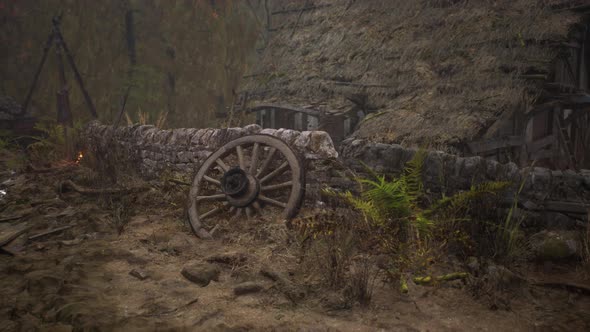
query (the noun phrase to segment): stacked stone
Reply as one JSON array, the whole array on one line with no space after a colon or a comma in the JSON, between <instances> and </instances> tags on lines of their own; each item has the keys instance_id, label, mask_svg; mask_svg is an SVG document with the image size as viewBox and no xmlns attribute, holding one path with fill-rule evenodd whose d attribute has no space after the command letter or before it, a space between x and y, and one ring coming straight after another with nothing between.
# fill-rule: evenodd
<instances>
[{"instance_id":1,"label":"stacked stone","mask_svg":"<svg viewBox=\"0 0 590 332\"><path fill-rule=\"evenodd\" d=\"M590 170L572 171L557 171L539 167L519 169L515 163L500 164L499 162L478 157L461 157L438 151L429 151L424 164L424 184L429 191L435 193L450 193L469 189L472 184L490 181L510 181L513 187L505 193L504 207L509 207L514 201L515 194L522 183L522 191L518 196L519 208L515 213L526 217L526 225L541 228L572 229L587 221L588 216L583 206L590 206ZM404 169L405 165L415 154L417 150L405 148L399 145L376 143L358 139L348 139L342 142L341 156L346 165L360 173L365 173L365 167L361 165L360 160L378 173L398 174ZM577 206L569 211L557 211L560 207L553 207L546 203L551 201L566 202Z\"/></svg>"},{"instance_id":2,"label":"stacked stone","mask_svg":"<svg viewBox=\"0 0 590 332\"><path fill-rule=\"evenodd\" d=\"M115 128L101 124L95 121L89 124L85 132L88 146L102 152L106 158L119 158L119 162L136 164L144 177L153 178L165 170L169 170L192 173L212 153L228 142L243 136L255 134L263 134L275 136L283 140L301 155L306 167L308 181L310 188L314 187L314 183L325 182L327 178L322 172L314 172L316 164L336 159L338 154L329 135L322 131L307 131L301 132L288 129L263 129L257 125L249 125L242 128L204 129L183 128L166 130L161 130L151 125L139 125ZM121 149L126 158L122 159L120 155L109 154L109 150Z\"/></svg>"}]
</instances>

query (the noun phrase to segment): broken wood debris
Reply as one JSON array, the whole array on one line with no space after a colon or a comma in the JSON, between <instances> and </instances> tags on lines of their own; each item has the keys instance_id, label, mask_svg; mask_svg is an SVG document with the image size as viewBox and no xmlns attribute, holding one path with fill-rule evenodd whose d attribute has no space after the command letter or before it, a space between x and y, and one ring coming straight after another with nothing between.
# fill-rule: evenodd
<instances>
[{"instance_id":1,"label":"broken wood debris","mask_svg":"<svg viewBox=\"0 0 590 332\"><path fill-rule=\"evenodd\" d=\"M31 226L27 224L21 224L10 227L4 229L4 230L0 231L0 247L1 247L9 243L21 235L29 230L32 226Z\"/></svg>"},{"instance_id":2,"label":"broken wood debris","mask_svg":"<svg viewBox=\"0 0 590 332\"><path fill-rule=\"evenodd\" d=\"M434 277L430 276L418 277L414 277L413 280L417 285L430 285L437 282L441 282L448 281L466 279L469 275L469 273L465 272L454 272L456 273L451 273L439 276Z\"/></svg>"},{"instance_id":3,"label":"broken wood debris","mask_svg":"<svg viewBox=\"0 0 590 332\"><path fill-rule=\"evenodd\" d=\"M18 215L15 215L7 217L0 218L0 222L5 222L19 219L27 216L31 214L31 212L27 213L23 213Z\"/></svg>"},{"instance_id":4,"label":"broken wood debris","mask_svg":"<svg viewBox=\"0 0 590 332\"><path fill-rule=\"evenodd\" d=\"M29 237L28 240L35 240L45 236L60 232L71 228L75 225L68 225L66 226L60 227L43 232Z\"/></svg>"},{"instance_id":5,"label":"broken wood debris","mask_svg":"<svg viewBox=\"0 0 590 332\"><path fill-rule=\"evenodd\" d=\"M287 9L279 10L272 12L271 11L271 15L283 14L296 13L324 8L332 6L332 4L323 4L325 5L305 6L303 8L291 9Z\"/></svg>"},{"instance_id":6,"label":"broken wood debris","mask_svg":"<svg viewBox=\"0 0 590 332\"><path fill-rule=\"evenodd\" d=\"M60 183L58 187L58 192L63 193L70 189L81 194L88 195L101 195L108 194L112 195L119 194L125 194L136 193L146 191L150 189L149 187L145 186L141 187L127 188L106 188L100 189L88 188L80 186L71 181L72 180L67 180Z\"/></svg>"}]
</instances>

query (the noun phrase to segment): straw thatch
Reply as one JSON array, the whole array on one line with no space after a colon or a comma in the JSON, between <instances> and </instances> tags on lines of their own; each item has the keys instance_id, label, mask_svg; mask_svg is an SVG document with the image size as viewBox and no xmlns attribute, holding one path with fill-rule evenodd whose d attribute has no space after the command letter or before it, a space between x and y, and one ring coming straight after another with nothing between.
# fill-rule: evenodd
<instances>
[{"instance_id":1,"label":"straw thatch","mask_svg":"<svg viewBox=\"0 0 590 332\"><path fill-rule=\"evenodd\" d=\"M567 1L517 0L417 0L413 1L397 0L271 0L270 35L258 63L245 78L243 90L250 92L250 102L270 102L304 106L312 104L315 108L354 113L361 109L367 115L354 135L379 141L428 146L457 152L464 143L491 136L498 130L502 119L508 119L516 112L525 112L537 99L541 85L529 79L550 75L556 53L561 43L567 41L570 28L582 19L580 14L563 8Z\"/></svg>"}]
</instances>

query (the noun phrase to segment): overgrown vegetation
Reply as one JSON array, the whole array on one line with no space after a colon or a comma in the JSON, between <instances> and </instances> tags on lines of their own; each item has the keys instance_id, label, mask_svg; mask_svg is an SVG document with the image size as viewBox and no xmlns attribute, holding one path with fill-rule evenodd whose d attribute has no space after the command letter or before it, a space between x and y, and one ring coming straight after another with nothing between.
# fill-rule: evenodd
<instances>
[{"instance_id":1,"label":"overgrown vegetation","mask_svg":"<svg viewBox=\"0 0 590 332\"><path fill-rule=\"evenodd\" d=\"M483 210L492 210L500 193L510 186L511 182L488 182L473 184L469 190L433 199L426 194L422 179L422 171L427 152L420 149L407 164L401 175L393 178L377 174L367 167L368 178L356 178L359 185L358 194L324 189L327 194L341 198L352 210L337 216L317 217L300 220L296 225L310 261L320 270L326 284L336 289L344 289L346 294L356 302L365 305L370 301L372 284L379 274L407 291L407 275L432 275L431 267L449 253L461 257L486 255L500 259L514 259L523 243L520 234L520 220L513 216L514 206L503 220L493 219L491 213L485 214ZM433 283L447 281L434 278ZM381 271L371 268L378 265ZM514 207L518 203L515 197Z\"/></svg>"}]
</instances>

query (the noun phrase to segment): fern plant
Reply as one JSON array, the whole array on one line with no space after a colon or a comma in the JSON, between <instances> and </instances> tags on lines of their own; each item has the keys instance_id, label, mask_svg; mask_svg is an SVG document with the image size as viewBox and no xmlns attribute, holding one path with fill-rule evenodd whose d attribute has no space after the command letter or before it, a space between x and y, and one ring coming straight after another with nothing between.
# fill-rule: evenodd
<instances>
[{"instance_id":1,"label":"fern plant","mask_svg":"<svg viewBox=\"0 0 590 332\"><path fill-rule=\"evenodd\" d=\"M29 145L27 149L31 161L39 163L49 163L69 157L73 153L72 149L78 145L82 124L81 122L75 122L72 128L67 128L60 124L50 121L36 123L35 128L43 134L30 137L36 141Z\"/></svg>"},{"instance_id":2,"label":"fern plant","mask_svg":"<svg viewBox=\"0 0 590 332\"><path fill-rule=\"evenodd\" d=\"M422 168L427 155L426 150L420 149L407 164L401 176L389 180L383 175L379 175L365 165L366 170L374 179L356 178L360 185L362 192L360 197L355 197L350 191L343 193L336 193L328 189L327 193L339 196L363 214L366 222L379 227L391 227L393 222L397 224L393 226L401 226L406 225L415 227L422 235L427 234L433 223L424 213L417 203L423 195Z\"/></svg>"},{"instance_id":3,"label":"fern plant","mask_svg":"<svg viewBox=\"0 0 590 332\"><path fill-rule=\"evenodd\" d=\"M361 212L367 222L380 227L391 226L391 223L405 224L417 230L419 236L428 235L436 220L452 221L461 220L470 220L465 217L472 202L487 195L494 195L504 190L510 186L510 182L487 182L471 186L470 190L458 193L451 196L444 196L429 207L424 208L420 205L420 201L424 196L424 187L422 179L424 162L427 156L427 150L420 149L406 165L402 173L399 177L387 180L385 176L376 174L373 170L365 165L366 170L374 179L356 179L361 186L361 197L356 197L351 192L339 193L327 190L327 192L341 197L353 207Z\"/></svg>"}]
</instances>

